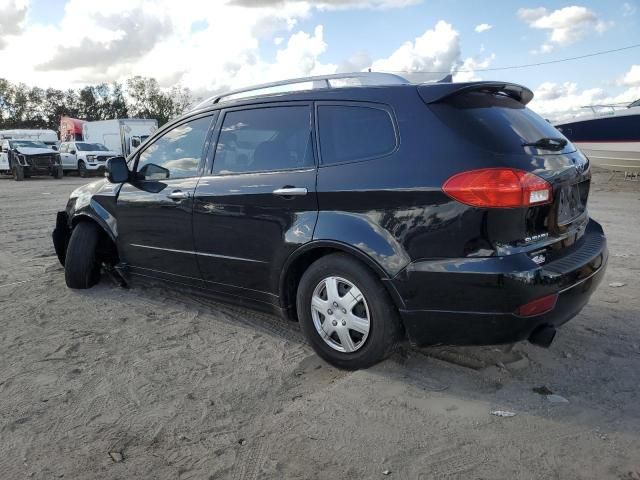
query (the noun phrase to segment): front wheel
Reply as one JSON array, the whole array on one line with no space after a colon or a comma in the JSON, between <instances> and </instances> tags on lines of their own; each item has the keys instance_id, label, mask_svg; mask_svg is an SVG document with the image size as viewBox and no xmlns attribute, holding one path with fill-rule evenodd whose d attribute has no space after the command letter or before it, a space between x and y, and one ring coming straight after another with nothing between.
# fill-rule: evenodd
<instances>
[{"instance_id":1,"label":"front wheel","mask_svg":"<svg viewBox=\"0 0 640 480\"><path fill-rule=\"evenodd\" d=\"M73 230L66 252L65 263L65 280L68 287L75 289L87 289L98 283L100 276L100 263L97 257L97 250L99 238L99 227L95 224L91 222L80 222Z\"/></svg>"},{"instance_id":2,"label":"front wheel","mask_svg":"<svg viewBox=\"0 0 640 480\"><path fill-rule=\"evenodd\" d=\"M391 352L401 337L402 329L398 314L389 295L377 277L363 264L346 254L331 254L313 263L302 276L297 295L297 311L301 327L307 338L319 356L335 366L352 370L371 366L387 357Z\"/></svg>"},{"instance_id":3,"label":"front wheel","mask_svg":"<svg viewBox=\"0 0 640 480\"><path fill-rule=\"evenodd\" d=\"M25 176L24 169L21 165L14 165L12 169L13 177L15 181L20 181L24 180Z\"/></svg>"},{"instance_id":4,"label":"front wheel","mask_svg":"<svg viewBox=\"0 0 640 480\"><path fill-rule=\"evenodd\" d=\"M84 161L80 160L78 163L78 172L80 177L85 178L87 177L88 173L86 165Z\"/></svg>"},{"instance_id":5,"label":"front wheel","mask_svg":"<svg viewBox=\"0 0 640 480\"><path fill-rule=\"evenodd\" d=\"M54 167L53 176L56 179L62 179L64 174L62 166L58 166L60 167Z\"/></svg>"}]
</instances>

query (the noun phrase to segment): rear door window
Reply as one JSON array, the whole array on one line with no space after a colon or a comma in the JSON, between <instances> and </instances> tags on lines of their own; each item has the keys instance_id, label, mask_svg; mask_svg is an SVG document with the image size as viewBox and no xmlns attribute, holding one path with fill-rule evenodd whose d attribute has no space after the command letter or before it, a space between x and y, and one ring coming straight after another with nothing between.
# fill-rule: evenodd
<instances>
[{"instance_id":1,"label":"rear door window","mask_svg":"<svg viewBox=\"0 0 640 480\"><path fill-rule=\"evenodd\" d=\"M321 157L323 165L370 159L386 155L393 152L397 145L397 137L393 121L389 112L383 108L361 105L330 105L320 104L317 108Z\"/></svg>"},{"instance_id":2,"label":"rear door window","mask_svg":"<svg viewBox=\"0 0 640 480\"><path fill-rule=\"evenodd\" d=\"M518 101L505 95L482 92L469 92L464 94L457 95L445 102L430 105L431 109L442 122L466 140L492 152L507 154L521 154L526 153L523 144L536 142L544 138L566 138L554 126ZM562 151L545 152L547 153L566 153L576 150L569 141Z\"/></svg>"},{"instance_id":3,"label":"rear door window","mask_svg":"<svg viewBox=\"0 0 640 480\"><path fill-rule=\"evenodd\" d=\"M213 168L213 174L231 174L268 171L288 170L306 168L314 165L311 135L311 110L309 105L299 105L295 106L269 107L230 111L225 114L216 149Z\"/></svg>"}]
</instances>

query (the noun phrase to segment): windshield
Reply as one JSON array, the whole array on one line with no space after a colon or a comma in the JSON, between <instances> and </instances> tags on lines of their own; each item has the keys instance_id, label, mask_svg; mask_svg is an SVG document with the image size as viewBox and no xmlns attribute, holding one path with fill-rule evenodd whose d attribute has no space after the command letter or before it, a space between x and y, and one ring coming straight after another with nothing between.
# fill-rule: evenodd
<instances>
[{"instance_id":1,"label":"windshield","mask_svg":"<svg viewBox=\"0 0 640 480\"><path fill-rule=\"evenodd\" d=\"M91 143L77 142L76 145L77 150L82 151L108 151L108 150L104 145L97 143Z\"/></svg>"},{"instance_id":2,"label":"windshield","mask_svg":"<svg viewBox=\"0 0 640 480\"><path fill-rule=\"evenodd\" d=\"M25 140L12 140L11 143L12 148L18 147L33 148L48 148L48 146L42 142Z\"/></svg>"}]
</instances>

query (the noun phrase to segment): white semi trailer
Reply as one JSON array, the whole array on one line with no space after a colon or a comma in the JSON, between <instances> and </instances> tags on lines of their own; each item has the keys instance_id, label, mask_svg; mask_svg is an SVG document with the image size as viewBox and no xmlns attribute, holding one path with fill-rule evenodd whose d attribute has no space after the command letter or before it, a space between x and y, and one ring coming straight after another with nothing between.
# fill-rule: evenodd
<instances>
[{"instance_id":1,"label":"white semi trailer","mask_svg":"<svg viewBox=\"0 0 640 480\"><path fill-rule=\"evenodd\" d=\"M84 142L104 144L108 150L116 152L120 155L127 157L130 153L134 151L151 135L156 131L158 127L157 120L147 119L115 119L99 121L87 122L82 125Z\"/></svg>"}]
</instances>

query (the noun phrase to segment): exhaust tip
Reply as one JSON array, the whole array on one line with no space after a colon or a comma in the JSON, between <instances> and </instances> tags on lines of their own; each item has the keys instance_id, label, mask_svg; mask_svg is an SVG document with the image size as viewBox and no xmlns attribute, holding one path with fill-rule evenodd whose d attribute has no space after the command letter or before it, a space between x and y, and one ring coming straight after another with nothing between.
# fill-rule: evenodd
<instances>
[{"instance_id":1,"label":"exhaust tip","mask_svg":"<svg viewBox=\"0 0 640 480\"><path fill-rule=\"evenodd\" d=\"M555 327L548 325L544 325L535 329L531 334L529 338L529 342L535 345L545 348L549 348L553 341L556 335L557 331Z\"/></svg>"}]
</instances>

